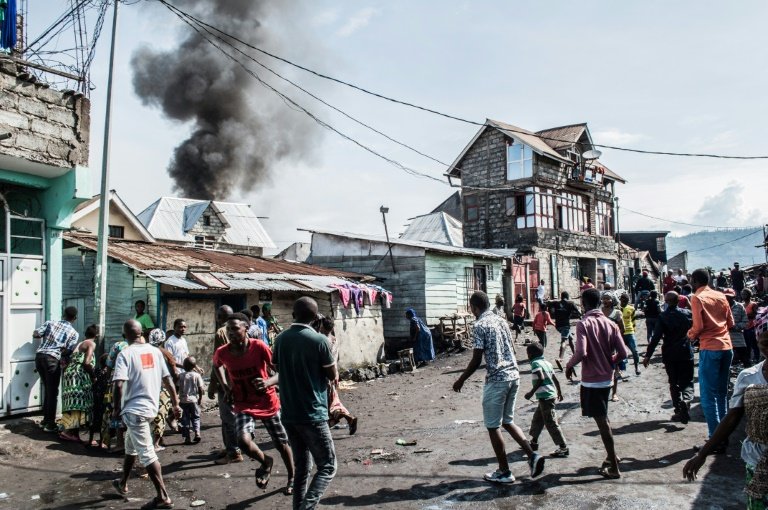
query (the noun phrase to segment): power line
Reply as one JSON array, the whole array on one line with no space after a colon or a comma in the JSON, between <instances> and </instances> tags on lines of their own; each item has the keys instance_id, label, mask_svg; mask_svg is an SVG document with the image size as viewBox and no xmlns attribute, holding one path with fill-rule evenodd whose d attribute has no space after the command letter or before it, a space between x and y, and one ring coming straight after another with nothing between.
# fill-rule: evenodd
<instances>
[{"instance_id":1,"label":"power line","mask_svg":"<svg viewBox=\"0 0 768 510\"><path fill-rule=\"evenodd\" d=\"M158 0L183 22L189 26L202 38L239 66L260 84L277 95L292 109L306 115L319 125L335 133L366 151L413 176L424 178L447 185L446 181L409 167L398 161L383 154L369 146L344 133L322 120L295 101L266 82L237 58L206 36L203 31L210 35L280 78L293 85L312 97L358 123L380 134L397 143L417 152L421 153L409 146L392 138L370 126L358 120L326 102L293 82L283 77L258 61L211 32L204 27L205 23L194 21L196 18L187 14L163 0ZM539 194L517 186L496 186L490 187L462 185L463 189L487 191L514 191ZM628 211L662 221L677 223L708 228L723 228L719 227L690 224L669 220L648 215L624 208ZM421 154L444 165L446 164L425 154Z\"/></svg>"},{"instance_id":2,"label":"power line","mask_svg":"<svg viewBox=\"0 0 768 510\"><path fill-rule=\"evenodd\" d=\"M354 89L366 94L391 102L420 110L450 119L477 126L484 126L487 124L446 113L410 102L398 99L367 89L363 87L320 72L304 66L248 43L239 38L203 21L181 9L174 7L182 14L195 22L212 30L249 48L301 70L316 76ZM595 147L642 154L672 156L743 160L755 160L768 159L768 155L754 156L739 156L704 153L658 151L638 149L602 144L590 144ZM564 142L571 144L579 144L571 140L559 139L521 130L505 129L505 131L535 136L541 139L553 141ZM157 0L165 5L170 6L166 0Z\"/></svg>"},{"instance_id":3,"label":"power line","mask_svg":"<svg viewBox=\"0 0 768 510\"><path fill-rule=\"evenodd\" d=\"M242 55L280 79L290 84L319 102L337 112L356 123L413 152L449 168L450 165L403 142L365 123L319 97L288 78L281 75L252 56L244 52L219 36L213 33L202 25L200 25L205 32L219 40ZM175 7L161 0L161 2L178 15L187 16L181 11Z\"/></svg>"},{"instance_id":4,"label":"power line","mask_svg":"<svg viewBox=\"0 0 768 510\"><path fill-rule=\"evenodd\" d=\"M650 215L637 211L622 206L619 210L628 212L649 218L669 223L678 224L688 226L705 228L720 229L732 229L735 227L705 225L682 222L663 218ZM746 226L742 228L749 228L755 226Z\"/></svg>"},{"instance_id":5,"label":"power line","mask_svg":"<svg viewBox=\"0 0 768 510\"><path fill-rule=\"evenodd\" d=\"M722 243L695 250L688 251L689 254L708 250L726 245L753 235L759 232L762 232L762 228L752 231L747 234L734 239L732 239Z\"/></svg>"}]
</instances>

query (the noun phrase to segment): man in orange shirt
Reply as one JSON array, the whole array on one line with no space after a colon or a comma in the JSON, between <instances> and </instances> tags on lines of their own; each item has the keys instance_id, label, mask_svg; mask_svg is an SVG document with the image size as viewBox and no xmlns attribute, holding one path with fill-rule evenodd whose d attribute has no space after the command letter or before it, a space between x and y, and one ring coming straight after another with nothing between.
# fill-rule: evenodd
<instances>
[{"instance_id":1,"label":"man in orange shirt","mask_svg":"<svg viewBox=\"0 0 768 510\"><path fill-rule=\"evenodd\" d=\"M699 368L700 402L708 427L709 437L713 435L715 430L727 412L727 395L730 367L733 356L732 346L729 331L735 323L725 295L709 287L709 272L704 269L696 269L692 275L692 285L695 292L690 297L692 313L692 326L687 335L692 340L698 338L700 343ZM727 444L718 446L716 453L723 453Z\"/></svg>"}]
</instances>

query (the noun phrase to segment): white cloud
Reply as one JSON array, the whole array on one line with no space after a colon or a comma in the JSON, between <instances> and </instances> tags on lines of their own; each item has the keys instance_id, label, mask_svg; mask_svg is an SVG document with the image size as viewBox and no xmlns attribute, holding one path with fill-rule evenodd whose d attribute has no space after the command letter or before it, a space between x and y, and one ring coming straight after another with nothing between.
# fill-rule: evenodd
<instances>
[{"instance_id":1,"label":"white cloud","mask_svg":"<svg viewBox=\"0 0 768 510\"><path fill-rule=\"evenodd\" d=\"M593 140L598 144L617 145L622 145L634 143L646 137L641 134L631 133L625 132L618 129L606 129L608 130L598 131L593 133Z\"/></svg>"},{"instance_id":2,"label":"white cloud","mask_svg":"<svg viewBox=\"0 0 768 510\"><path fill-rule=\"evenodd\" d=\"M761 210L754 208L750 208L751 203L745 198L746 192L744 184L740 181L732 181L716 194L705 198L704 202L695 215L693 223L720 226L729 226L740 227L759 224L762 217Z\"/></svg>"},{"instance_id":3,"label":"white cloud","mask_svg":"<svg viewBox=\"0 0 768 510\"><path fill-rule=\"evenodd\" d=\"M340 29L335 33L342 37L347 37L368 25L372 19L380 13L379 9L368 7L361 10L352 15Z\"/></svg>"}]
</instances>

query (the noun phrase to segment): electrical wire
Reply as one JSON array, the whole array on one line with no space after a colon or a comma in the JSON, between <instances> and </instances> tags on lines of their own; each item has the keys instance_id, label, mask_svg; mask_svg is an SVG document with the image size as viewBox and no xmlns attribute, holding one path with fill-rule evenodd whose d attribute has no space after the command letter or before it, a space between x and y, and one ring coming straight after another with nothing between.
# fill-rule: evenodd
<instances>
[{"instance_id":1,"label":"electrical wire","mask_svg":"<svg viewBox=\"0 0 768 510\"><path fill-rule=\"evenodd\" d=\"M762 228L752 231L747 234L730 240L722 243L695 250L688 250L689 254L708 250L726 245L734 242L751 236L759 232L762 233Z\"/></svg>"},{"instance_id":2,"label":"electrical wire","mask_svg":"<svg viewBox=\"0 0 768 510\"><path fill-rule=\"evenodd\" d=\"M689 223L673 220L663 218L650 215L621 206L620 209L623 213L625 211L648 218L657 220L669 223L677 224L694 227L717 229L733 229L733 226L717 226L697 224ZM755 227L754 225L752 226L746 226L742 228L746 228Z\"/></svg>"},{"instance_id":3,"label":"electrical wire","mask_svg":"<svg viewBox=\"0 0 768 510\"><path fill-rule=\"evenodd\" d=\"M252 56L244 52L221 37L212 32L202 25L198 24L205 32L219 40L242 55L280 79L290 84L314 99L356 123L409 150L415 153L440 164L446 167L450 165L403 142L365 123L319 97L288 78L281 75ZM185 15L174 6L166 4L169 9L179 14Z\"/></svg>"},{"instance_id":4,"label":"electrical wire","mask_svg":"<svg viewBox=\"0 0 768 510\"><path fill-rule=\"evenodd\" d=\"M205 22L181 9L174 7L186 17L201 25L206 27L249 48L301 70L319 77L354 89L366 94L391 102L420 110L450 119L477 126L486 126L485 122L479 122L446 113L410 102L397 99L368 89L298 64L290 60L267 51L244 41L216 27ZM705 153L678 152L646 150L594 143L590 146L640 154L687 157L745 160L757 160L768 159L768 155L752 156L740 156ZM571 140L559 139L522 130L505 129L505 131L535 136L541 139L576 144L580 144ZM169 8L171 6L166 0L157 0Z\"/></svg>"}]
</instances>

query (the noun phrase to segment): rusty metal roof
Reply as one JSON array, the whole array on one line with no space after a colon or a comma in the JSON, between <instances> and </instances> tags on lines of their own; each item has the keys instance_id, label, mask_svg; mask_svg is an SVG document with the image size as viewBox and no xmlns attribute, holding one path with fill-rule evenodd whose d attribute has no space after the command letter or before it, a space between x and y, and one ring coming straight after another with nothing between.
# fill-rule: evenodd
<instances>
[{"instance_id":1,"label":"rusty metal roof","mask_svg":"<svg viewBox=\"0 0 768 510\"><path fill-rule=\"evenodd\" d=\"M173 270L186 272L190 266L207 266L212 273L253 274L304 276L320 276L341 278L359 281L371 281L375 279L371 276L336 270L304 263L293 262L198 248L161 243L152 243L137 241L110 239L108 247L108 256L142 272L158 270ZM97 237L72 233L64 233L64 240L95 251L97 247Z\"/></svg>"}]
</instances>

